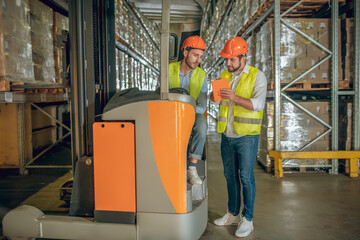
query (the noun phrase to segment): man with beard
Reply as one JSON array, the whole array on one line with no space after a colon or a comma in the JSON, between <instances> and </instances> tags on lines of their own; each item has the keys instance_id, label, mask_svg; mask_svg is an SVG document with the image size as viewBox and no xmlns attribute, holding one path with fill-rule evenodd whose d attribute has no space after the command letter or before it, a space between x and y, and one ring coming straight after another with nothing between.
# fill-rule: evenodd
<instances>
[{"instance_id":1,"label":"man with beard","mask_svg":"<svg viewBox=\"0 0 360 240\"><path fill-rule=\"evenodd\" d=\"M197 161L201 160L206 139L207 123L205 118L203 115L206 109L207 89L207 77L204 71L200 68L198 66L202 60L204 53L206 50L204 41L198 36L191 36L185 40L181 49L183 52L184 58L181 62L169 63L169 88L183 88L189 91L190 95L196 100L195 121L192 131L192 135L188 147L188 169L187 173L188 179L191 184L201 184L202 180L198 175L196 167Z\"/></svg>"},{"instance_id":2,"label":"man with beard","mask_svg":"<svg viewBox=\"0 0 360 240\"><path fill-rule=\"evenodd\" d=\"M239 222L238 227L235 233L236 237L247 237L253 230L253 217L255 197L255 185L254 170L259 141L259 137L266 97L267 81L264 73L254 67L250 66L246 63L246 53L248 53L248 47L246 41L240 37L234 37L226 42L220 56L226 59L227 70L222 73L221 78L228 78L230 89L220 89L219 95L226 100L221 100L220 104L217 131L222 134L221 145L221 153L224 169L224 174L227 182L228 198L228 209L226 214L222 217L214 221L214 224L221 226L235 224ZM239 176L240 177L243 190L243 198L244 207L240 214L241 199L240 186ZM210 100L215 104L219 102L214 103L213 92L211 93Z\"/></svg>"}]
</instances>

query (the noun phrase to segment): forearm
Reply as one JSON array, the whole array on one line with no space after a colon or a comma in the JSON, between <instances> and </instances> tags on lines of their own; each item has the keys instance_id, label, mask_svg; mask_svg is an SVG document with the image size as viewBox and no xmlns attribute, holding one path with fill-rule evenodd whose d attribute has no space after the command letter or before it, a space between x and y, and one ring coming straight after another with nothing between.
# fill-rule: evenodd
<instances>
[{"instance_id":1,"label":"forearm","mask_svg":"<svg viewBox=\"0 0 360 240\"><path fill-rule=\"evenodd\" d=\"M203 114L206 110L206 106L202 105L196 105L196 107L195 112L198 113Z\"/></svg>"},{"instance_id":2,"label":"forearm","mask_svg":"<svg viewBox=\"0 0 360 240\"><path fill-rule=\"evenodd\" d=\"M236 96L234 97L233 101L235 104L245 108L251 111L253 111L254 108L253 107L252 101L249 99L248 99L238 96L234 95Z\"/></svg>"},{"instance_id":3,"label":"forearm","mask_svg":"<svg viewBox=\"0 0 360 240\"><path fill-rule=\"evenodd\" d=\"M207 105L207 93L208 89L207 82L207 75L205 75L204 81L202 86L198 97L196 103L196 113L198 113L202 114L206 111Z\"/></svg>"},{"instance_id":4,"label":"forearm","mask_svg":"<svg viewBox=\"0 0 360 240\"><path fill-rule=\"evenodd\" d=\"M207 103L207 96L206 92L200 92L199 96L196 102L196 110L195 108L196 113L198 113L202 114L206 111Z\"/></svg>"}]
</instances>

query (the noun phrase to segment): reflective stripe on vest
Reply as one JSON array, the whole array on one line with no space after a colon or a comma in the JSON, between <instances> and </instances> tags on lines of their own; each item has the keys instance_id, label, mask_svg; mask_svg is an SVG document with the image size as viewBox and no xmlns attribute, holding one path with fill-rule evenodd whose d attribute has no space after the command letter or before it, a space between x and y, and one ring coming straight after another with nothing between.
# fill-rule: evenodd
<instances>
[{"instance_id":1,"label":"reflective stripe on vest","mask_svg":"<svg viewBox=\"0 0 360 240\"><path fill-rule=\"evenodd\" d=\"M242 107L238 105L234 105L234 128L237 134L248 135L256 135L260 133L263 114L263 111L259 112L255 111L251 111ZM243 73L241 79L240 79L235 91L235 95L248 99L252 97L253 90L258 69L257 69L249 65L249 74ZM220 103L218 123L217 127L217 131L221 133L225 131L227 124L228 111L230 103L230 100L222 100ZM226 70L222 73L220 78L227 78L229 81L229 86L231 80L232 74Z\"/></svg>"},{"instance_id":2,"label":"reflective stripe on vest","mask_svg":"<svg viewBox=\"0 0 360 240\"><path fill-rule=\"evenodd\" d=\"M201 68L197 67L193 72L190 79L190 87L189 92L190 90L190 94L196 101L200 93L205 77L205 72ZM176 88L180 88L180 83L179 70L180 62L169 63L169 89Z\"/></svg>"}]
</instances>

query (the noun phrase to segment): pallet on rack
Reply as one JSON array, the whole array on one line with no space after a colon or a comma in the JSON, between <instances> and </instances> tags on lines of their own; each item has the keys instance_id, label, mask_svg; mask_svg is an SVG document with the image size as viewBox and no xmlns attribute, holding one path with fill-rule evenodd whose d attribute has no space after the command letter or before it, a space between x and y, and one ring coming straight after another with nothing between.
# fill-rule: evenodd
<instances>
[{"instance_id":1,"label":"pallet on rack","mask_svg":"<svg viewBox=\"0 0 360 240\"><path fill-rule=\"evenodd\" d=\"M9 91L10 89L10 84L7 80L3 79L0 75L0 91Z\"/></svg>"},{"instance_id":2,"label":"pallet on rack","mask_svg":"<svg viewBox=\"0 0 360 240\"><path fill-rule=\"evenodd\" d=\"M304 0L303 3L299 4L297 7L287 14L287 17L305 17L310 16L317 12L322 8L329 4L329 0ZM287 10L295 4L299 2L298 0L281 0L280 3L281 13ZM339 0L339 2L343 2L346 0Z\"/></svg>"},{"instance_id":3,"label":"pallet on rack","mask_svg":"<svg viewBox=\"0 0 360 240\"><path fill-rule=\"evenodd\" d=\"M299 5L285 16L290 17L305 17L313 15L314 13L318 11L326 5L329 1L330 0L306 0L301 4ZM245 31L247 29L261 16L262 16L269 7L273 4L274 0L270 0L263 2L256 12L241 29L238 33L238 36L241 36ZM281 0L280 5L280 13L284 12L298 2L298 0ZM344 1L346 0L339 0L339 2ZM273 17L273 14L270 16Z\"/></svg>"},{"instance_id":4,"label":"pallet on rack","mask_svg":"<svg viewBox=\"0 0 360 240\"><path fill-rule=\"evenodd\" d=\"M326 90L330 90L331 88L331 83L329 82L297 82L284 90L287 91L313 91ZM348 82L343 81L339 81L338 84L338 88L341 89L350 89L352 88L352 84ZM275 89L274 82L270 82L272 83L269 83L267 89L269 90L273 90ZM283 87L287 85L287 83L283 83L282 82L281 87Z\"/></svg>"},{"instance_id":5,"label":"pallet on rack","mask_svg":"<svg viewBox=\"0 0 360 240\"><path fill-rule=\"evenodd\" d=\"M25 92L25 88L23 88L19 87L25 84L22 82L11 82L10 84L10 88L9 92L11 90L13 92Z\"/></svg>"},{"instance_id":6,"label":"pallet on rack","mask_svg":"<svg viewBox=\"0 0 360 240\"><path fill-rule=\"evenodd\" d=\"M284 168L284 173L295 173L306 174L304 173L311 174L319 174L323 173L323 174L327 173L328 169L329 168L313 167L296 167L292 168Z\"/></svg>"},{"instance_id":7,"label":"pallet on rack","mask_svg":"<svg viewBox=\"0 0 360 240\"><path fill-rule=\"evenodd\" d=\"M64 93L65 91L65 89L61 88L42 88L38 89L25 89L25 92L28 93Z\"/></svg>"},{"instance_id":8,"label":"pallet on rack","mask_svg":"<svg viewBox=\"0 0 360 240\"><path fill-rule=\"evenodd\" d=\"M238 33L237 35L240 36L256 21L259 17L265 13L265 12L271 5L274 0L271 0L263 2L261 6L260 5L257 11L248 21L241 29Z\"/></svg>"},{"instance_id":9,"label":"pallet on rack","mask_svg":"<svg viewBox=\"0 0 360 240\"><path fill-rule=\"evenodd\" d=\"M327 4L329 3L329 0L304 0L304 2L298 6L286 15L288 17L305 17L310 16L317 12ZM238 35L240 35L244 32L246 28L252 24L257 18L263 14L266 10L274 1L275 0L268 0L263 3L258 9L258 10L252 17L248 22L240 31ZM280 12L283 13L295 4L299 2L298 0L281 0L280 3ZM339 0L339 2L343 2L346 0Z\"/></svg>"},{"instance_id":10,"label":"pallet on rack","mask_svg":"<svg viewBox=\"0 0 360 240\"><path fill-rule=\"evenodd\" d=\"M21 82L12 82L10 86L10 91L14 92L33 93L63 93L65 92L65 88L63 85L59 84L55 84L39 85L37 86L33 84L29 85L25 84Z\"/></svg>"}]
</instances>

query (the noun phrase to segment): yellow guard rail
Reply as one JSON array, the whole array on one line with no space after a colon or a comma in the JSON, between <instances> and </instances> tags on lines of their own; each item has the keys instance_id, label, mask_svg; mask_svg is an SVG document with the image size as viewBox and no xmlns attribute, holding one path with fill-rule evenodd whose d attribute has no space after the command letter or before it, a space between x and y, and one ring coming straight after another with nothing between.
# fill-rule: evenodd
<instances>
[{"instance_id":1,"label":"yellow guard rail","mask_svg":"<svg viewBox=\"0 0 360 240\"><path fill-rule=\"evenodd\" d=\"M269 157L274 158L274 169L275 167L274 175L279 178L283 177L283 173L282 160L285 159L350 159L350 172L349 176L353 178L359 176L358 160L360 157L360 151L277 151L269 150Z\"/></svg>"}]
</instances>

